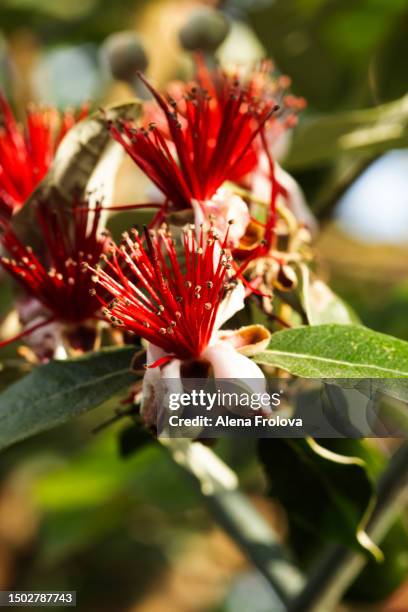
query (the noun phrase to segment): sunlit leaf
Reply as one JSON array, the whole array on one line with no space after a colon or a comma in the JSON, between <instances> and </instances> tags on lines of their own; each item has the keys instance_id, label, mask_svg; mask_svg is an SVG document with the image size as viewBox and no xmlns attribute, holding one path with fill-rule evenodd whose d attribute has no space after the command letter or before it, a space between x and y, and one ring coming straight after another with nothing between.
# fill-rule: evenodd
<instances>
[{"instance_id":1,"label":"sunlit leaf","mask_svg":"<svg viewBox=\"0 0 408 612\"><path fill-rule=\"evenodd\" d=\"M267 350L255 356L254 360L258 363L282 368L295 375L310 378L390 378L403 379L408 378L408 343L393 337L370 330L362 326L350 325L326 324L328 325L306 326L281 331L273 334Z\"/></svg>"}]
</instances>

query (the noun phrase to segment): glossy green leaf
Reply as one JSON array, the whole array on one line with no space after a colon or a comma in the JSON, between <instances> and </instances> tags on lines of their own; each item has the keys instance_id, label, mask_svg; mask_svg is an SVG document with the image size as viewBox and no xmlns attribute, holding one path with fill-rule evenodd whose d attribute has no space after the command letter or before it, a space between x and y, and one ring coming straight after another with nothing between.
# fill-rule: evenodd
<instances>
[{"instance_id":1,"label":"glossy green leaf","mask_svg":"<svg viewBox=\"0 0 408 612\"><path fill-rule=\"evenodd\" d=\"M135 380L135 375L130 372L130 365L135 349L131 347L116 349L107 349L78 359L63 361L53 361L37 368L22 379L8 387L0 396L0 449L6 448L13 443L61 424L99 405L127 387Z\"/></svg>"},{"instance_id":2,"label":"glossy green leaf","mask_svg":"<svg viewBox=\"0 0 408 612\"><path fill-rule=\"evenodd\" d=\"M385 379L390 378L403 379L408 378L408 343L393 337L370 330L362 326L350 325L326 324L328 325L304 326L282 331L273 334L268 349L254 356L254 360L258 363L278 367L298 376L309 378L376 378Z\"/></svg>"}]
</instances>

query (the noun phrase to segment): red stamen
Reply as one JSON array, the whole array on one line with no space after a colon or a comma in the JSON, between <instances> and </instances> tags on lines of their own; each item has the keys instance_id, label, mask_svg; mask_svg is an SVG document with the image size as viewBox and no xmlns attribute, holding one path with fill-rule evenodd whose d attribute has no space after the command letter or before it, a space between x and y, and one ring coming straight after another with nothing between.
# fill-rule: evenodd
<instances>
[{"instance_id":1,"label":"red stamen","mask_svg":"<svg viewBox=\"0 0 408 612\"><path fill-rule=\"evenodd\" d=\"M297 111L300 104L295 97L283 98L284 103L281 111L277 103L277 96L282 98L284 88L267 78L267 71L264 65L244 84L239 83L236 75L230 75L219 69L209 72L199 60L197 82L184 86L184 93L176 100L163 98L142 74L138 75L152 94L158 106L155 112L157 124L150 124L148 128L138 127L132 122L124 122L109 126L113 137L121 143L135 162L165 196L173 208L177 210L191 207L191 199L202 201L209 200L226 180L238 181L256 166L260 144L258 137L267 124L282 123L283 118ZM279 120L273 117L279 109L280 116Z\"/></svg>"},{"instance_id":2,"label":"red stamen","mask_svg":"<svg viewBox=\"0 0 408 612\"><path fill-rule=\"evenodd\" d=\"M168 364L171 361L175 358L176 358L176 355L172 354L174 355L169 355L162 357L158 359L154 362L146 367L148 369L152 369L157 367L161 367Z\"/></svg>"},{"instance_id":3,"label":"red stamen","mask_svg":"<svg viewBox=\"0 0 408 612\"><path fill-rule=\"evenodd\" d=\"M50 317L45 320L33 325L33 326L27 328L21 332L9 339L0 342L0 349L12 343L17 341L26 336L41 328L46 326L55 321L55 317Z\"/></svg>"},{"instance_id":4,"label":"red stamen","mask_svg":"<svg viewBox=\"0 0 408 612\"><path fill-rule=\"evenodd\" d=\"M0 93L0 214L3 219L8 221L11 215L19 209L29 197L46 174L54 158L57 147L66 133L73 125L87 114L87 107L83 107L77 115L68 110L61 114L55 108L42 108L31 106L27 111L25 128L18 124L5 97Z\"/></svg>"},{"instance_id":5,"label":"red stamen","mask_svg":"<svg viewBox=\"0 0 408 612\"><path fill-rule=\"evenodd\" d=\"M11 258L1 257L0 262L9 274L31 295L43 304L52 314L54 319L61 322L78 323L94 317L100 307L98 299L88 293L92 285L90 276L87 268L88 264L95 265L104 250L107 237L98 235L100 214L97 210L90 218L88 210L74 204L70 216L66 210L53 208L49 203L39 203L37 209L37 217L44 244L44 256L39 258L30 247L23 244L11 228L7 230L0 236L0 242Z\"/></svg>"},{"instance_id":6,"label":"red stamen","mask_svg":"<svg viewBox=\"0 0 408 612\"><path fill-rule=\"evenodd\" d=\"M166 228L153 233L145 229L143 240L135 230L124 234L121 246L111 245L110 257L104 257L106 264L104 268L92 268L95 274L94 281L114 298L106 304L101 296L100 301L105 305L103 312L110 322L136 334L165 350L170 355L181 359L196 358L201 354L210 341L218 308L229 287L228 272L231 268L230 257L226 252L227 236L220 244L212 228L207 232L201 230L197 239L192 229L185 230L182 238L183 261L178 257L174 240ZM153 366L165 364L161 360Z\"/></svg>"}]
</instances>

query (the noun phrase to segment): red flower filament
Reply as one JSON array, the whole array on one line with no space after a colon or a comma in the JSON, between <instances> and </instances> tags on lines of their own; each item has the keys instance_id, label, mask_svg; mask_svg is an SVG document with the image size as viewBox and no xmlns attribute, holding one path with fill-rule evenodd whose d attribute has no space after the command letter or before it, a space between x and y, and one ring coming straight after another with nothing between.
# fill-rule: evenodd
<instances>
[{"instance_id":1,"label":"red flower filament","mask_svg":"<svg viewBox=\"0 0 408 612\"><path fill-rule=\"evenodd\" d=\"M103 256L107 266L95 269L94 281L113 296L113 300L108 304L99 298L104 305L103 312L112 323L121 326L156 345L171 355L183 359L195 358L201 355L211 338L219 306L230 286L227 274L232 267L231 260L225 249L226 239L221 243L212 229L206 233L202 229L197 241L192 229L185 230L183 237L183 266L179 261L174 240L166 229L150 232L145 230L145 246L137 231L133 229L131 235L125 233L120 247L112 243L109 256Z\"/></svg>"},{"instance_id":2,"label":"red flower filament","mask_svg":"<svg viewBox=\"0 0 408 612\"><path fill-rule=\"evenodd\" d=\"M0 213L3 218L7 219L22 206L46 174L54 158L57 147L69 129L86 115L88 110L84 106L77 116L72 111L67 111L61 114L54 108L48 108L30 107L27 112L25 130L17 122L4 96L0 94Z\"/></svg>"},{"instance_id":3,"label":"red flower filament","mask_svg":"<svg viewBox=\"0 0 408 612\"><path fill-rule=\"evenodd\" d=\"M39 223L44 243L44 257L37 257L31 247L23 244L12 230L8 229L0 238L0 242L7 251L10 257L1 257L0 262L8 272L26 291L50 311L51 319L66 323L80 323L95 316L100 307L99 301L89 293L92 284L90 275L86 264L96 265L106 245L106 237L98 235L98 228L100 217L100 211L90 213L84 206L73 206L72 217L68 217L66 211L51 209L47 206L39 204L37 210Z\"/></svg>"},{"instance_id":4,"label":"red flower filament","mask_svg":"<svg viewBox=\"0 0 408 612\"><path fill-rule=\"evenodd\" d=\"M254 164L252 147L256 138L267 122L278 109L275 98L258 96L259 90L252 81L243 86L236 77L219 70L214 73L206 73L205 84L203 75L195 85L187 88L184 96L177 101L171 98L167 101L140 75L142 79L153 95L165 120L165 126L151 124L147 127L137 127L134 123L125 121L110 126L113 137L121 143L134 161L160 190L176 211L190 207L192 199L203 201L210 199L226 180L235 180L249 171ZM248 165L248 155L251 159Z\"/></svg>"}]
</instances>

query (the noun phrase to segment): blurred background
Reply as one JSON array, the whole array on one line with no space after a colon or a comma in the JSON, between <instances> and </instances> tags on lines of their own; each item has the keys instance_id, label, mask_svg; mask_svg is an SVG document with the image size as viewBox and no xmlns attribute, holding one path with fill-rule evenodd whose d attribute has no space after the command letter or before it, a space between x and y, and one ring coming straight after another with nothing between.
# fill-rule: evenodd
<instances>
[{"instance_id":1,"label":"blurred background","mask_svg":"<svg viewBox=\"0 0 408 612\"><path fill-rule=\"evenodd\" d=\"M292 77L292 91L309 101L282 165L297 179L322 227L316 244L320 270L334 289L351 304L367 326L408 340L408 149L408 109L406 59L408 55L408 6L406 0L232 0L206 3L190 0L34 0L0 0L0 83L19 113L33 100L64 108L90 100L95 107L134 96L133 83L113 79L106 60L106 37L119 30L137 31L149 61L147 73L158 87L190 73L191 59L179 43L178 32L193 13L204 4L220 7L232 22L229 34L216 53L221 61L246 63L268 55L282 72ZM111 413L116 400L78 421L15 447L2 455L0 467L0 589L77 589L80 610L154 612L209 610L220 612L263 612L271 609L266 587L228 537L215 525L191 483L156 444L134 432L125 421L94 435L91 431ZM399 611L408 610L408 592L400 582L408 570L408 546L394 550L389 542L391 562L382 569L381 580L368 573L341 609ZM216 449L239 474L243 488L285 540L288 522L278 501L265 498L265 481L251 440L237 446L224 441ZM134 201L141 183L133 164L125 161L117 179L115 200L122 203ZM12 292L5 278L1 279L0 315L4 316L12 303ZM10 383L12 367L0 373L1 389ZM124 227L131 217L127 212L122 219ZM14 355L10 347L3 354Z\"/></svg>"}]
</instances>

